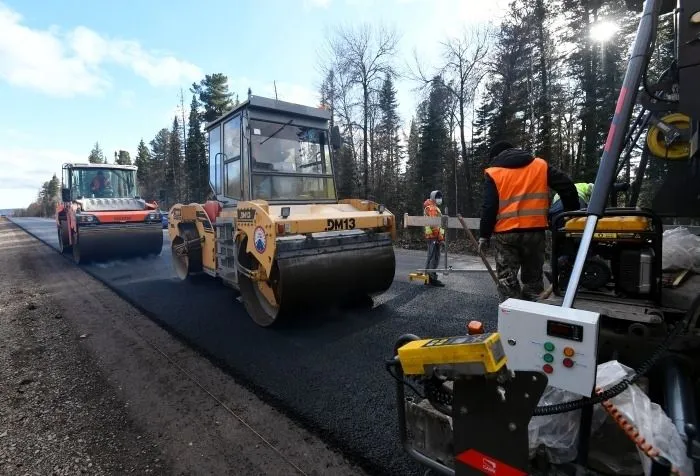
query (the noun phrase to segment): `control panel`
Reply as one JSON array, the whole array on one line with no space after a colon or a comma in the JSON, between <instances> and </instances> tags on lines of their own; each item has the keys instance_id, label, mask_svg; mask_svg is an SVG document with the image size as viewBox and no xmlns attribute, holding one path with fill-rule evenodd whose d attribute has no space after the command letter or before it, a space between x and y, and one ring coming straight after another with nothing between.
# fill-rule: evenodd
<instances>
[{"instance_id":1,"label":"control panel","mask_svg":"<svg viewBox=\"0 0 700 476\"><path fill-rule=\"evenodd\" d=\"M503 339L509 370L538 370L547 374L549 386L572 392L587 397L591 395L595 385L597 364L597 351L599 327L599 313L515 299L508 299L499 305L498 318L498 331Z\"/></svg>"}]
</instances>

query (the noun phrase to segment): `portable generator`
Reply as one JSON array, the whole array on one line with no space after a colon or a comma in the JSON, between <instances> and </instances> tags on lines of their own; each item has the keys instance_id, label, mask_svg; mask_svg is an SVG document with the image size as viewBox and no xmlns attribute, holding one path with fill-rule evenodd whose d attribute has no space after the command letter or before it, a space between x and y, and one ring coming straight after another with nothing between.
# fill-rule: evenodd
<instances>
[{"instance_id":1,"label":"portable generator","mask_svg":"<svg viewBox=\"0 0 700 476\"><path fill-rule=\"evenodd\" d=\"M650 301L659 304L661 297L662 275L662 242L663 226L659 217L649 210L634 208L612 208L606 210L605 215L598 221L579 283L579 293ZM551 262L554 293L560 296L566 289L586 222L585 211L562 212L554 218L552 234L552 255Z\"/></svg>"}]
</instances>

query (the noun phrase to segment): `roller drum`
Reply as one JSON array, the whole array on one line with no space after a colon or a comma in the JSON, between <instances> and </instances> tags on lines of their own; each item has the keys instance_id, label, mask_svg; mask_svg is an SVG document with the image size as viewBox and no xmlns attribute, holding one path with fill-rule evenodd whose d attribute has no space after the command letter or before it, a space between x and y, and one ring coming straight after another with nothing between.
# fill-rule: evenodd
<instances>
[{"instance_id":1,"label":"roller drum","mask_svg":"<svg viewBox=\"0 0 700 476\"><path fill-rule=\"evenodd\" d=\"M278 240L277 265L278 279L277 295L283 309L287 309L304 305L308 306L323 303L332 303L347 298L380 294L388 290L393 282L395 271L395 256L390 234L386 233L364 233L324 236L292 241Z\"/></svg>"},{"instance_id":2,"label":"roller drum","mask_svg":"<svg viewBox=\"0 0 700 476\"><path fill-rule=\"evenodd\" d=\"M102 224L79 227L78 246L74 248L74 255L77 262L96 261L103 261L115 259L154 255L160 254L163 244L163 232L161 223L145 224L140 223L136 224Z\"/></svg>"}]
</instances>

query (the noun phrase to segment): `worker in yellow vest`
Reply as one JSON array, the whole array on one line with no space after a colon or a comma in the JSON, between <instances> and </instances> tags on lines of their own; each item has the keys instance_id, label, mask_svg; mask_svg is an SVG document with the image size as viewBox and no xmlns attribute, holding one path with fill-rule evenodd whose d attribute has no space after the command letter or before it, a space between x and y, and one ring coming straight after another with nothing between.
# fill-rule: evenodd
<instances>
[{"instance_id":1,"label":"worker in yellow vest","mask_svg":"<svg viewBox=\"0 0 700 476\"><path fill-rule=\"evenodd\" d=\"M509 297L533 300L544 290L543 269L545 258L545 232L548 227L548 214L550 207L549 192L551 188L560 195L565 210L575 210L579 207L577 190L572 181L567 175L544 160L514 146L510 142L502 141L495 144L489 152L490 166L485 170L482 213L480 224L480 249L488 248L492 235L495 239L496 271L500 284L508 291ZM518 272L521 276L522 288L518 279Z\"/></svg>"},{"instance_id":2,"label":"worker in yellow vest","mask_svg":"<svg viewBox=\"0 0 700 476\"><path fill-rule=\"evenodd\" d=\"M444 229L441 227L424 226L424 236L428 245L428 252L426 264L426 269L437 269L439 265L441 252L444 245ZM431 217L442 217L440 206L442 203L442 193L438 190L433 190L428 198L423 202L424 216ZM433 272L428 272L428 279L425 284L434 286L443 287L444 285L437 277L437 273Z\"/></svg>"},{"instance_id":3,"label":"worker in yellow vest","mask_svg":"<svg viewBox=\"0 0 700 476\"><path fill-rule=\"evenodd\" d=\"M585 183L581 182L575 184L579 200L579 209L586 209L592 196L594 184L592 183ZM564 211L563 203L557 193L553 198L549 213L549 219L551 224L553 218L558 214ZM629 183L624 182L613 183L613 192L615 193L627 191L629 188Z\"/></svg>"}]
</instances>

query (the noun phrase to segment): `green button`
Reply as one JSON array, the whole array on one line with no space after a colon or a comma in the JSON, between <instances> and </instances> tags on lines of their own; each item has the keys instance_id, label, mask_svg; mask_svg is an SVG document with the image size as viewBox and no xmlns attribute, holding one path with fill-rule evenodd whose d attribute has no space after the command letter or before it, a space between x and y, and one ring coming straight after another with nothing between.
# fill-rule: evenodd
<instances>
[{"instance_id":1,"label":"green button","mask_svg":"<svg viewBox=\"0 0 700 476\"><path fill-rule=\"evenodd\" d=\"M549 352L552 352L555 348L555 346L550 342L546 342L544 345L545 350Z\"/></svg>"},{"instance_id":2,"label":"green button","mask_svg":"<svg viewBox=\"0 0 700 476\"><path fill-rule=\"evenodd\" d=\"M552 355L548 353L546 354L544 354L543 358L545 362L549 363L553 362L554 359Z\"/></svg>"}]
</instances>

